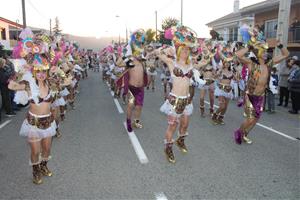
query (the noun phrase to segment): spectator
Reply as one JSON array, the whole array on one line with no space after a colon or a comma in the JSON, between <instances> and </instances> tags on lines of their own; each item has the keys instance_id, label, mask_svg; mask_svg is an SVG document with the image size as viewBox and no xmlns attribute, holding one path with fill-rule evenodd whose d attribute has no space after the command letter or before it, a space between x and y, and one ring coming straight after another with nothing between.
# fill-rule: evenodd
<instances>
[{"instance_id":1,"label":"spectator","mask_svg":"<svg viewBox=\"0 0 300 200\"><path fill-rule=\"evenodd\" d=\"M277 68L275 67L273 67L271 73L270 79L269 86L267 90L267 99L268 109L269 113L275 113L275 95L278 94L278 82L279 80L277 72Z\"/></svg>"},{"instance_id":2,"label":"spectator","mask_svg":"<svg viewBox=\"0 0 300 200\"><path fill-rule=\"evenodd\" d=\"M284 98L285 98L285 102L284 107L287 107L288 105L289 97L288 84L287 80L290 74L293 69L293 66L296 58L297 60L298 58L294 56L294 57L287 60L287 62L281 65L279 71L279 79L280 95L279 102L278 106L282 106Z\"/></svg>"},{"instance_id":3,"label":"spectator","mask_svg":"<svg viewBox=\"0 0 300 200\"><path fill-rule=\"evenodd\" d=\"M7 74L9 77L13 77L15 74L15 69L14 65L9 59L9 57L7 57L5 58L6 62L6 65L5 70ZM11 103L13 111L18 111L21 109L19 108L18 108L16 103L13 100L15 95L15 91L9 90L10 97L11 99Z\"/></svg>"},{"instance_id":4,"label":"spectator","mask_svg":"<svg viewBox=\"0 0 300 200\"><path fill-rule=\"evenodd\" d=\"M8 117L14 116L15 114L13 111L11 102L11 98L9 93L8 84L8 80L10 76L10 74L7 70L9 67L6 66L6 62L5 59L1 58L0 59L0 87L2 99L2 103Z\"/></svg>"},{"instance_id":5,"label":"spectator","mask_svg":"<svg viewBox=\"0 0 300 200\"><path fill-rule=\"evenodd\" d=\"M290 110L288 111L292 114L298 114L298 112L300 109L300 61L298 60L294 63L295 68L291 73L288 79L289 89L291 93L292 105L292 110Z\"/></svg>"}]
</instances>

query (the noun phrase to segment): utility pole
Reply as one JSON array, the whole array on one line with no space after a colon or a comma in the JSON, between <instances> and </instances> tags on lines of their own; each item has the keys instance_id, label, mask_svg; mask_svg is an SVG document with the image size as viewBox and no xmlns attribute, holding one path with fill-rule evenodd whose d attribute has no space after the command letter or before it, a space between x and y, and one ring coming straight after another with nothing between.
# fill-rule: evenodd
<instances>
[{"instance_id":1,"label":"utility pole","mask_svg":"<svg viewBox=\"0 0 300 200\"><path fill-rule=\"evenodd\" d=\"M181 0L181 25L183 25L183 0Z\"/></svg>"},{"instance_id":2,"label":"utility pole","mask_svg":"<svg viewBox=\"0 0 300 200\"><path fill-rule=\"evenodd\" d=\"M158 40L157 27L157 11L155 11L155 19L156 33L155 37L156 39L156 43Z\"/></svg>"},{"instance_id":3,"label":"utility pole","mask_svg":"<svg viewBox=\"0 0 300 200\"><path fill-rule=\"evenodd\" d=\"M126 25L126 43L128 43L128 30Z\"/></svg>"},{"instance_id":4,"label":"utility pole","mask_svg":"<svg viewBox=\"0 0 300 200\"><path fill-rule=\"evenodd\" d=\"M22 0L22 7L23 21L23 28L26 28L27 27L26 22L26 17L25 4L25 0Z\"/></svg>"},{"instance_id":5,"label":"utility pole","mask_svg":"<svg viewBox=\"0 0 300 200\"><path fill-rule=\"evenodd\" d=\"M277 40L278 40L282 43L284 47L287 47L288 43L288 39L289 21L291 5L291 0L280 0L280 2L278 14L278 18L277 33ZM277 47L276 50L276 55L280 54L280 51Z\"/></svg>"},{"instance_id":6,"label":"utility pole","mask_svg":"<svg viewBox=\"0 0 300 200\"><path fill-rule=\"evenodd\" d=\"M52 36L52 20L50 18L50 36Z\"/></svg>"}]
</instances>

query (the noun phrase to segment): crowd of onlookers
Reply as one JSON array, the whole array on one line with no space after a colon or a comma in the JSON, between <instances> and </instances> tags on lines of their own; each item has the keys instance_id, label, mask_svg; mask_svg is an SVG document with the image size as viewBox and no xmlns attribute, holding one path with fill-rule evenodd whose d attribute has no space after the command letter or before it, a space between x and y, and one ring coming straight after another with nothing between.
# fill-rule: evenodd
<instances>
[{"instance_id":1,"label":"crowd of onlookers","mask_svg":"<svg viewBox=\"0 0 300 200\"><path fill-rule=\"evenodd\" d=\"M291 101L292 107L288 112L292 114L297 114L300 109L300 59L296 56L287 59L287 61L272 69L271 73L270 82L270 86L267 91L267 105L266 109L271 112L275 112L275 95L279 94L279 101L277 106L281 106L288 107L289 102ZM272 90L271 86L274 86L279 89Z\"/></svg>"}]
</instances>

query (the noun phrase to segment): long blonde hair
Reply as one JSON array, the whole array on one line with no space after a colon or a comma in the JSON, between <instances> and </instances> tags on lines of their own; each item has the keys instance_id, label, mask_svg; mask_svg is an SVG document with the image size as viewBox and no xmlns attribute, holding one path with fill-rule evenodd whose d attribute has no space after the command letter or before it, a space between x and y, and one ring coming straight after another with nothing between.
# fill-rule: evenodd
<instances>
[{"instance_id":1,"label":"long blonde hair","mask_svg":"<svg viewBox=\"0 0 300 200\"><path fill-rule=\"evenodd\" d=\"M180 58L181 52L184 47L187 47L185 46L179 46L176 51L176 57L177 57L176 61L178 62ZM185 64L190 64L190 59L189 54L190 56L191 51L192 50L188 49L188 55L185 62L187 63Z\"/></svg>"}]
</instances>

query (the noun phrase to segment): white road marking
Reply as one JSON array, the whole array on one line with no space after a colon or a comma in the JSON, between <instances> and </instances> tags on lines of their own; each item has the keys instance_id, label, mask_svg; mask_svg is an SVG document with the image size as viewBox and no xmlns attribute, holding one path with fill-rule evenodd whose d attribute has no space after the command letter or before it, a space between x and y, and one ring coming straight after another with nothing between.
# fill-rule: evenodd
<instances>
[{"instance_id":1,"label":"white road marking","mask_svg":"<svg viewBox=\"0 0 300 200\"><path fill-rule=\"evenodd\" d=\"M207 101L203 101L207 104L209 105L211 104ZM219 106L215 105L214 104L214 108L219 108Z\"/></svg>"},{"instance_id":2,"label":"white road marking","mask_svg":"<svg viewBox=\"0 0 300 200\"><path fill-rule=\"evenodd\" d=\"M119 101L115 98L114 97L114 101L118 110L119 113L121 114L125 113L124 112L120 104L119 105Z\"/></svg>"},{"instance_id":3,"label":"white road marking","mask_svg":"<svg viewBox=\"0 0 300 200\"><path fill-rule=\"evenodd\" d=\"M281 132L276 130L271 127L269 127L259 123L257 123L257 125L268 130L269 130L282 136L295 141L297 141L299 140L295 138L287 135Z\"/></svg>"},{"instance_id":4,"label":"white road marking","mask_svg":"<svg viewBox=\"0 0 300 200\"><path fill-rule=\"evenodd\" d=\"M276 130L271 127L266 126L260 123L257 123L257 125L268 130L280 135L287 138L293 140L293 141L297 141L299 140L295 138L285 134L281 132ZM207 101L204 102L209 105L211 104ZM215 108L219 108L219 106L215 105L214 106Z\"/></svg>"},{"instance_id":5,"label":"white road marking","mask_svg":"<svg viewBox=\"0 0 300 200\"><path fill-rule=\"evenodd\" d=\"M137 156L142 164L147 164L149 161L145 153L140 144L138 139L135 134L134 131L130 132L127 131L127 127L126 122L124 122L124 126L127 132L133 147L134 147L135 153L136 151Z\"/></svg>"},{"instance_id":6,"label":"white road marking","mask_svg":"<svg viewBox=\"0 0 300 200\"><path fill-rule=\"evenodd\" d=\"M11 120L8 120L6 121L0 125L0 129L1 129L5 126L11 122Z\"/></svg>"},{"instance_id":7,"label":"white road marking","mask_svg":"<svg viewBox=\"0 0 300 200\"><path fill-rule=\"evenodd\" d=\"M167 198L164 193L160 192L162 193L155 193L155 196L157 200L167 200Z\"/></svg>"}]
</instances>

